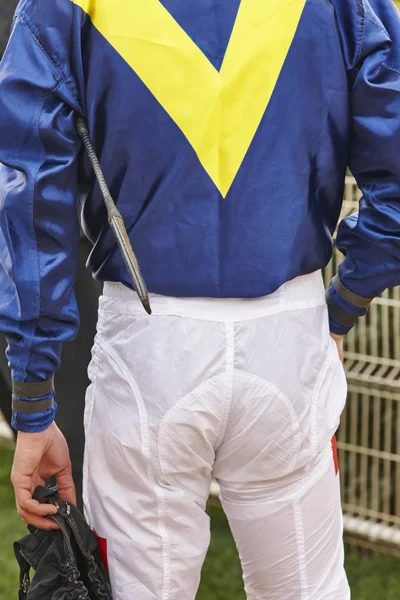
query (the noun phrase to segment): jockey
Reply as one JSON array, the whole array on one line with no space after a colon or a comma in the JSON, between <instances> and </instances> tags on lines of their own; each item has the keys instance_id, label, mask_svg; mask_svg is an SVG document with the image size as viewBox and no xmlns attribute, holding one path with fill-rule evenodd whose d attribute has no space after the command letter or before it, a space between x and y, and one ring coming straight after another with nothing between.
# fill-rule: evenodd
<instances>
[{"instance_id":1,"label":"jockey","mask_svg":"<svg viewBox=\"0 0 400 600\"><path fill-rule=\"evenodd\" d=\"M13 425L19 432L12 477L19 513L25 521L45 529L54 526L45 516L57 509L32 500L33 489L50 476L56 476L61 499L75 501L67 444L55 421L57 406L53 378L59 365L62 343L73 339L80 325L73 287L77 270L80 222L93 247L88 263L96 279L104 283L86 402L86 446L84 496L87 518L100 537L107 556L115 600L194 600L209 539L209 523L205 510L212 474L220 485L221 499L239 550L248 600L349 600L350 593L343 565L342 522L337 464L332 458L332 442L346 398L346 382L340 357L343 337L367 311L372 299L400 282L400 19L392 0L22 0L16 10L11 37L0 66L0 330L6 334L13 381ZM150 295L152 316L144 312L108 221L103 198L76 127L77 114L85 120L106 181L122 217ZM332 237L340 215L346 170L349 166L363 193L358 213L342 220L336 241L345 258L325 295L321 272L332 256Z\"/></svg>"}]
</instances>

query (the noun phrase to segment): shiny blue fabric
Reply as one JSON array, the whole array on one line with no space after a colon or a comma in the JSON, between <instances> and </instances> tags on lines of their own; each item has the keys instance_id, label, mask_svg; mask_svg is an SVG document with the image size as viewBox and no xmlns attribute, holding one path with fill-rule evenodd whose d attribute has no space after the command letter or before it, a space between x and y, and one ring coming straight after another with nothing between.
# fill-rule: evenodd
<instances>
[{"instance_id":1,"label":"shiny blue fabric","mask_svg":"<svg viewBox=\"0 0 400 600\"><path fill-rule=\"evenodd\" d=\"M184 7L182 0L159 0L189 36L194 41L209 60L218 71L221 69L222 64L238 12L241 0L206 0L202 0L200 11L198 0L186 0Z\"/></svg>"},{"instance_id":2,"label":"shiny blue fabric","mask_svg":"<svg viewBox=\"0 0 400 600\"><path fill-rule=\"evenodd\" d=\"M337 246L347 257L339 267L339 275L344 285L361 296L374 297L381 294L384 289L400 285L400 161L399 157L400 141L400 20L394 3L375 0L365 6L365 22L363 42L360 48L360 61L362 65L355 78L352 89L353 134L349 165L363 193L359 213L343 220L339 228Z\"/></svg>"},{"instance_id":3,"label":"shiny blue fabric","mask_svg":"<svg viewBox=\"0 0 400 600\"><path fill-rule=\"evenodd\" d=\"M338 246L346 256L339 273L344 286L362 296L371 297L400 282L400 20L391 0L308 0L292 45L271 100L228 196L223 199L179 128L131 68L92 25L86 14L69 0L22 0L17 10L12 36L0 67L0 325L9 340L8 356L15 381L38 381L50 379L59 365L61 343L74 338L79 324L73 289L79 232L75 198L80 195L84 229L95 245L89 262L96 278L132 285L107 223L102 198L73 126L74 110L85 115L108 183L124 219L150 291L171 296L254 297L269 294L287 280L325 267L332 254L332 238L340 213L346 167L349 163L363 191L359 214L344 220L339 229ZM218 70L221 66L241 0L159 0ZM15 416L17 427L37 431L51 423L54 413L37 416ZM342 334L343 325L331 321L332 330Z\"/></svg>"},{"instance_id":4,"label":"shiny blue fabric","mask_svg":"<svg viewBox=\"0 0 400 600\"><path fill-rule=\"evenodd\" d=\"M73 109L79 107L59 73L33 36L28 24L18 21L14 25L12 37L1 64L0 77L0 329L6 333L9 342L8 357L14 380L32 382L49 379L58 367L62 342L73 339L78 327L78 315L73 286L77 265L79 226L76 208L77 178L77 154L81 147L73 128ZM55 404L52 409L36 415L14 415L13 423L16 428L26 431L41 431L53 420L56 408Z\"/></svg>"}]
</instances>

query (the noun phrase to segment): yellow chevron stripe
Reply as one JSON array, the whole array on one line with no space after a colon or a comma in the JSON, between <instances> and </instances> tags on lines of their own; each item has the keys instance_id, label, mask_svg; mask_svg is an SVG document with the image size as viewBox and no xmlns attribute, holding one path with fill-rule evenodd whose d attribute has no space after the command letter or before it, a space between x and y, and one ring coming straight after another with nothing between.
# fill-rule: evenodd
<instances>
[{"instance_id":1,"label":"yellow chevron stripe","mask_svg":"<svg viewBox=\"0 0 400 600\"><path fill-rule=\"evenodd\" d=\"M220 73L215 69L197 46L158 0L71 0L89 15L94 25L137 74L183 132L195 151L201 163L223 196L227 194L241 165L268 105L295 34L306 0L242 0L227 52Z\"/></svg>"}]
</instances>

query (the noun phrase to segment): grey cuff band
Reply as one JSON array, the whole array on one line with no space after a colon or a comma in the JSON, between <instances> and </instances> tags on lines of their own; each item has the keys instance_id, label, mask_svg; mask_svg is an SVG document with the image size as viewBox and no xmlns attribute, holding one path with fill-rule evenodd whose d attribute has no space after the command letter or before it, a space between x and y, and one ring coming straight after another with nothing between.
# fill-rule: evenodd
<instances>
[{"instance_id":1,"label":"grey cuff band","mask_svg":"<svg viewBox=\"0 0 400 600\"><path fill-rule=\"evenodd\" d=\"M17 398L32 399L41 398L49 395L54 392L54 379L53 379L47 381L35 383L29 383L12 381L12 392L13 396Z\"/></svg>"},{"instance_id":2,"label":"grey cuff band","mask_svg":"<svg viewBox=\"0 0 400 600\"><path fill-rule=\"evenodd\" d=\"M335 290L342 299L359 308L364 309L368 309L372 302L373 298L367 298L354 293L343 285L340 279L338 273L332 280L332 284Z\"/></svg>"},{"instance_id":3,"label":"grey cuff band","mask_svg":"<svg viewBox=\"0 0 400 600\"><path fill-rule=\"evenodd\" d=\"M12 404L12 410L19 413L26 414L35 414L43 412L53 407L54 403L54 398L49 398L44 400L34 401L29 401L15 400L13 397Z\"/></svg>"},{"instance_id":4,"label":"grey cuff band","mask_svg":"<svg viewBox=\"0 0 400 600\"><path fill-rule=\"evenodd\" d=\"M348 312L335 302L327 289L326 296L326 300L328 307L329 315L332 317L342 325L346 327L352 328L357 321L359 317L356 315Z\"/></svg>"}]
</instances>

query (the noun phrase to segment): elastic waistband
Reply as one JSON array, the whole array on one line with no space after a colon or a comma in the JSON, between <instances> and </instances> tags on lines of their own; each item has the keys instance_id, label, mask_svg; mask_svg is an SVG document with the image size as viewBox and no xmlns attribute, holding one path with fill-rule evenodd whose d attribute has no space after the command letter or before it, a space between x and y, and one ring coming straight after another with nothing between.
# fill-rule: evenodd
<instances>
[{"instance_id":1,"label":"elastic waistband","mask_svg":"<svg viewBox=\"0 0 400 600\"><path fill-rule=\"evenodd\" d=\"M245 299L237 298L179 298L150 294L150 301L153 315L162 315L179 316L210 321L235 322L260 318L267 315L287 310L293 310L317 307L325 304L325 289L321 272L317 272L299 277L284 284L273 293L265 297ZM106 282L99 306L101 311L110 313L146 315L136 293L122 284Z\"/></svg>"}]
</instances>

